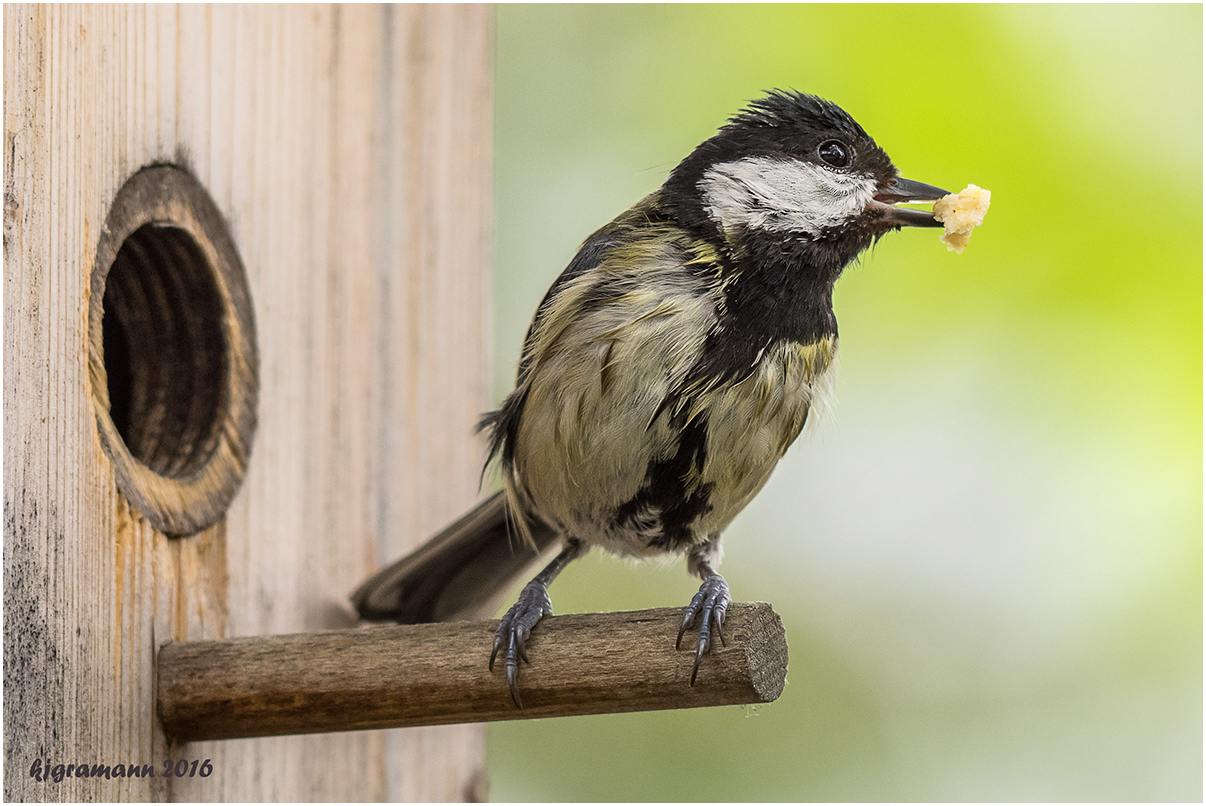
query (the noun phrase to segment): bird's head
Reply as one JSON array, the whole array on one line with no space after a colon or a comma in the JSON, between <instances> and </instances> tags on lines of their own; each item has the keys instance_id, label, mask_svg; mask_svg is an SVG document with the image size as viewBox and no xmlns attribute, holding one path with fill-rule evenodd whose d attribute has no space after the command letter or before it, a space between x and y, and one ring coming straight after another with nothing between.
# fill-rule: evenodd
<instances>
[{"instance_id":1,"label":"bird's head","mask_svg":"<svg viewBox=\"0 0 1206 806\"><path fill-rule=\"evenodd\" d=\"M675 168L663 188L663 200L686 223L712 231L733 246L752 239L792 240L813 245L849 260L886 232L906 226L941 227L929 211L895 207L898 202L937 200L948 193L940 188L902 178L888 156L848 113L826 100L796 92L774 91L747 106Z\"/></svg>"}]
</instances>

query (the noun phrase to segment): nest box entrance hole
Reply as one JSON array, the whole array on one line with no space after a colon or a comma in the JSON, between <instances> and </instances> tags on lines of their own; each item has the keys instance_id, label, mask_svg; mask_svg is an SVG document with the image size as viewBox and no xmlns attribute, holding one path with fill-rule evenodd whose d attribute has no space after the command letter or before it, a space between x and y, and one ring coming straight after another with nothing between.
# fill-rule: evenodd
<instances>
[{"instance_id":1,"label":"nest box entrance hole","mask_svg":"<svg viewBox=\"0 0 1206 806\"><path fill-rule=\"evenodd\" d=\"M112 460L119 489L155 528L170 534L188 534L210 526L223 515L237 491L245 473L256 422L258 363L251 301L244 269L223 219L207 192L189 172L175 166L161 165L139 170L117 193L98 247L92 278L89 317L89 365L94 405L103 448Z\"/></svg>"},{"instance_id":2,"label":"nest box entrance hole","mask_svg":"<svg viewBox=\"0 0 1206 806\"><path fill-rule=\"evenodd\" d=\"M205 464L215 448L225 388L226 352L221 326L222 310L219 292L201 250L184 229L148 223L131 234L121 246L107 279L103 301L103 343L111 419L132 456L157 473L170 478L187 478Z\"/></svg>"}]
</instances>

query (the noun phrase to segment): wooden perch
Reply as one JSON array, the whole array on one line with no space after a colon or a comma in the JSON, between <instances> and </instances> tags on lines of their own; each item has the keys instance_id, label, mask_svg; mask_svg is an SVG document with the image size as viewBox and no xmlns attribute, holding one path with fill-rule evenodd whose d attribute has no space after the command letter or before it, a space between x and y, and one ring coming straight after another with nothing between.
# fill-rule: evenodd
<instances>
[{"instance_id":1,"label":"wooden perch","mask_svg":"<svg viewBox=\"0 0 1206 806\"><path fill-rule=\"evenodd\" d=\"M780 696L786 680L787 648L782 621L767 603L735 603L729 607L724 629L727 646L715 644L702 663L695 687L689 686L695 642L686 640L677 652L674 645L683 610L674 608L545 617L527 642L531 664L521 664L519 684L525 708L517 711L511 700L500 658L492 673L486 668L496 621L389 626L320 633L269 636L165 644L158 654L158 712L166 734L177 741L248 737L769 702Z\"/></svg>"}]
</instances>

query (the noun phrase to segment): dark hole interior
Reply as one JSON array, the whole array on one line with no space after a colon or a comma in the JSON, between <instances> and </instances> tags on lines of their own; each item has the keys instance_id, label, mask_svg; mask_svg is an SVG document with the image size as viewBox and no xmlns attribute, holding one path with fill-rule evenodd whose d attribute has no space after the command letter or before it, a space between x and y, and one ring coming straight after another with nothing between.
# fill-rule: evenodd
<instances>
[{"instance_id":1,"label":"dark hole interior","mask_svg":"<svg viewBox=\"0 0 1206 806\"><path fill-rule=\"evenodd\" d=\"M146 224L129 236L121 247L107 276L103 301L103 346L110 404L110 416L131 454L159 475L182 479L196 473L211 456L218 442L218 428L227 396L227 351L222 323L223 307L215 277L199 246L185 230L173 226Z\"/></svg>"}]
</instances>

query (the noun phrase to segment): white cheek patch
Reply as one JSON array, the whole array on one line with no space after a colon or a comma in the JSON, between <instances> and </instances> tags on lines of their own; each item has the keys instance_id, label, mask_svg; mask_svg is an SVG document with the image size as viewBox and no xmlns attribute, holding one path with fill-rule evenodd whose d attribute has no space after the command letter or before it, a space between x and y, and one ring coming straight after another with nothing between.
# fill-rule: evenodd
<instances>
[{"instance_id":1,"label":"white cheek patch","mask_svg":"<svg viewBox=\"0 0 1206 806\"><path fill-rule=\"evenodd\" d=\"M862 212L874 196L875 182L871 177L845 173L798 160L763 157L749 157L713 166L699 182L705 210L728 233L743 227L777 232L790 231L816 235L826 229L838 226Z\"/></svg>"}]
</instances>

